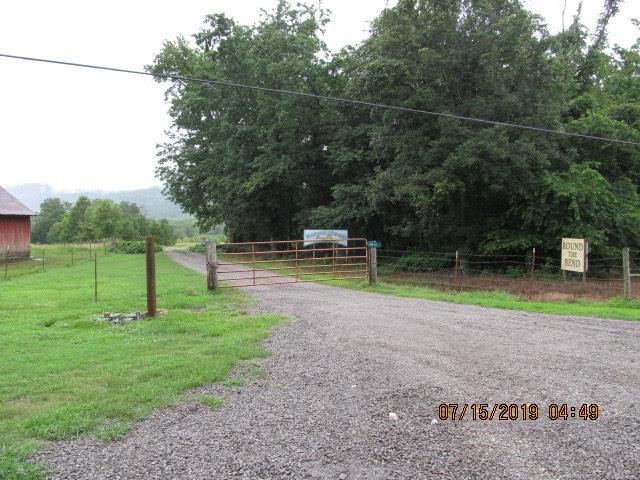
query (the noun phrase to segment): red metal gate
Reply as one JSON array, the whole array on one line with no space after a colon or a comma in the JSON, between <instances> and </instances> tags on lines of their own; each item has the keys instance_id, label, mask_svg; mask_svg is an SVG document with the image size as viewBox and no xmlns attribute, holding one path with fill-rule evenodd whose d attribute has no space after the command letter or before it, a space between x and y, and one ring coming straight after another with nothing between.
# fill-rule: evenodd
<instances>
[{"instance_id":1,"label":"red metal gate","mask_svg":"<svg viewBox=\"0 0 640 480\"><path fill-rule=\"evenodd\" d=\"M302 240L232 243L217 244L217 273L221 288L231 288L337 280L367 279L369 269L367 250L367 240L363 238L350 238L342 241L327 241L320 244L306 245L312 242Z\"/></svg>"}]
</instances>

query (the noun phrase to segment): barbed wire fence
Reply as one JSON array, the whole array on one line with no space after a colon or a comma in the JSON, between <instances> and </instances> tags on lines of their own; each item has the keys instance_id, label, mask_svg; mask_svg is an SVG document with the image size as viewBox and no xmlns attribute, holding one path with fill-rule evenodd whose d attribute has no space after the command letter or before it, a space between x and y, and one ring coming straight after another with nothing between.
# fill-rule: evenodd
<instances>
[{"instance_id":1,"label":"barbed wire fence","mask_svg":"<svg viewBox=\"0 0 640 480\"><path fill-rule=\"evenodd\" d=\"M378 251L378 262L381 278L388 282L407 285L422 286L451 291L505 291L528 299L573 301L584 299L603 300L623 296L623 264L622 253L618 256L590 256L588 273L584 275L562 270L560 258L545 256L534 256L533 251L526 254L480 254L460 251L442 252L383 249ZM640 251L633 251L630 260L632 274L640 273ZM640 287L632 290L632 298L640 300Z\"/></svg>"}]
</instances>

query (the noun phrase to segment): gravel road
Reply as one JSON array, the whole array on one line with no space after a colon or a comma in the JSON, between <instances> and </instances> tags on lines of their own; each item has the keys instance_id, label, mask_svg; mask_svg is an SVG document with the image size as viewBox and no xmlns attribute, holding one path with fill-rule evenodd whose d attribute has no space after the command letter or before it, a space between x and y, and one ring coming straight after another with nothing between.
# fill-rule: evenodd
<instances>
[{"instance_id":1,"label":"gravel road","mask_svg":"<svg viewBox=\"0 0 640 480\"><path fill-rule=\"evenodd\" d=\"M156 412L138 425L126 439L110 444L87 438L57 443L34 457L54 470L53 479L406 479L640 479L640 322L541 315L371 294L309 283L247 289L258 301L259 310L286 314L293 320L277 330L265 346L274 354L261 362L266 375L238 388L206 387L200 391L228 395L221 409L211 410L193 403ZM440 403L497 403L540 404L540 421L433 421ZM552 403L597 403L601 410L599 420L547 420L547 406ZM173 259L202 272L205 263L201 255L172 252ZM398 420L389 419L389 412L397 412Z\"/></svg>"}]
</instances>

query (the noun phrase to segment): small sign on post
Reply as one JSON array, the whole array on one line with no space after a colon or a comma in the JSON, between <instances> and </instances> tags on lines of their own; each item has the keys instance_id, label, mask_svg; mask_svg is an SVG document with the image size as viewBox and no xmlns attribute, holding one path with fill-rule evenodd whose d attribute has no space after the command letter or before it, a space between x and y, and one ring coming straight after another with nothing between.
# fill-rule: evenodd
<instances>
[{"instance_id":1,"label":"small sign on post","mask_svg":"<svg viewBox=\"0 0 640 480\"><path fill-rule=\"evenodd\" d=\"M379 249L377 248L382 248L383 245L382 242L376 241L369 241L368 240L367 245L369 248L374 248Z\"/></svg>"},{"instance_id":2,"label":"small sign on post","mask_svg":"<svg viewBox=\"0 0 640 480\"><path fill-rule=\"evenodd\" d=\"M588 269L588 244L585 239L563 238L562 240L561 253L561 269L564 270L585 273Z\"/></svg>"}]
</instances>

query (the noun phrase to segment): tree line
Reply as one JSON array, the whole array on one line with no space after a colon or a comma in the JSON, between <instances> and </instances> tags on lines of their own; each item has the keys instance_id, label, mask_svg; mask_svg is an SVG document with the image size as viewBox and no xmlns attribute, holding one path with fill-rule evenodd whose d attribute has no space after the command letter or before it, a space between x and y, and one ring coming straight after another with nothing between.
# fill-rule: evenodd
<instances>
[{"instance_id":1,"label":"tree line","mask_svg":"<svg viewBox=\"0 0 640 480\"><path fill-rule=\"evenodd\" d=\"M170 140L160 147L158 173L168 195L204 226L225 223L230 239L238 241L300 238L303 228L348 228L353 235L384 241L389 248L442 250L461 249L487 253L521 252L533 246L557 253L561 236L589 238L593 253L606 253L623 246L640 247L640 147L631 144L606 142L459 120L448 116L418 114L345 103L156 77L167 84L173 124ZM181 37L166 43L148 70L156 74L190 76L364 101L631 141L640 142L640 41L629 48L607 45L607 27L622 0L606 0L596 29L587 31L579 10L562 32L550 34L542 18L528 11L519 0L403 0L379 13L366 41L331 55L321 37L329 18L326 11L305 4L293 7L283 0L254 26L242 25L221 14L211 14L191 41Z\"/></svg>"},{"instance_id":2,"label":"tree line","mask_svg":"<svg viewBox=\"0 0 640 480\"><path fill-rule=\"evenodd\" d=\"M62 201L58 198L50 198L43 201L40 207L40 213L34 223L32 231L32 241L36 243L46 243L90 241L107 239L136 240L141 240L150 235L154 237L157 244L164 245L173 245L176 241L174 230L166 219L158 221L147 218L137 204L124 201L116 203L109 199L91 200L85 196L80 196L74 204Z\"/></svg>"}]
</instances>

